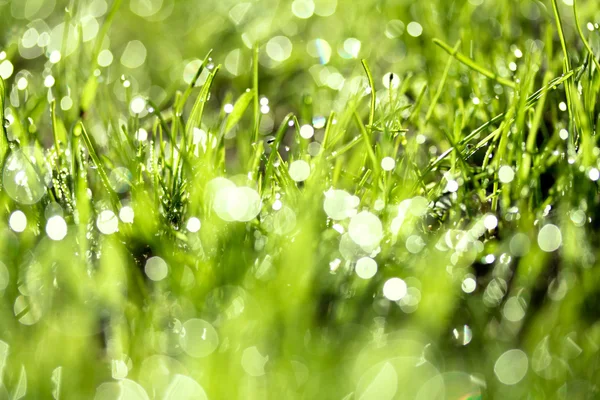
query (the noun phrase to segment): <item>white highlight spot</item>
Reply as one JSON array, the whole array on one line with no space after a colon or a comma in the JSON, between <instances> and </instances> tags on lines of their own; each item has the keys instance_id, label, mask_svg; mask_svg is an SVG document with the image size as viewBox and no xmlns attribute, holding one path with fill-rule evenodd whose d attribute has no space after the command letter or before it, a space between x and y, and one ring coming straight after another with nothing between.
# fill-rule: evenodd
<instances>
[{"instance_id":1,"label":"white highlight spot","mask_svg":"<svg viewBox=\"0 0 600 400\"><path fill-rule=\"evenodd\" d=\"M545 252L552 252L557 250L561 246L562 242L562 235L560 229L556 225L548 224L541 228L538 234L538 244L541 250Z\"/></svg>"},{"instance_id":2,"label":"white highlight spot","mask_svg":"<svg viewBox=\"0 0 600 400\"><path fill-rule=\"evenodd\" d=\"M423 31L423 29L421 25L417 22L413 21L409 23L407 27L407 31L410 36L417 37L421 35Z\"/></svg>"},{"instance_id":3,"label":"white highlight spot","mask_svg":"<svg viewBox=\"0 0 600 400\"><path fill-rule=\"evenodd\" d=\"M0 63L0 77L5 80L9 79L12 75L14 71L14 67L10 60L5 60Z\"/></svg>"},{"instance_id":4,"label":"white highlight spot","mask_svg":"<svg viewBox=\"0 0 600 400\"><path fill-rule=\"evenodd\" d=\"M343 190L331 189L326 192L325 191L324 210L331 220L342 220L357 214L356 213L356 207L359 205L360 201L357 196L353 196Z\"/></svg>"},{"instance_id":5,"label":"white highlight spot","mask_svg":"<svg viewBox=\"0 0 600 400\"><path fill-rule=\"evenodd\" d=\"M148 133L145 129L141 128L136 132L136 140L138 140L140 142L146 141L148 137Z\"/></svg>"},{"instance_id":6,"label":"white highlight spot","mask_svg":"<svg viewBox=\"0 0 600 400\"><path fill-rule=\"evenodd\" d=\"M507 184L513 181L514 179L515 173L513 169L509 166L506 165L499 168L498 174L499 180L503 183Z\"/></svg>"},{"instance_id":7,"label":"white highlight spot","mask_svg":"<svg viewBox=\"0 0 600 400\"><path fill-rule=\"evenodd\" d=\"M311 125L305 124L307 125L303 125L300 129L300 136L305 139L309 139L313 137L314 133L314 129Z\"/></svg>"},{"instance_id":8,"label":"white highlight spot","mask_svg":"<svg viewBox=\"0 0 600 400\"><path fill-rule=\"evenodd\" d=\"M498 220L496 216L492 214L487 214L484 218L483 224L487 230L491 230L495 229L498 225Z\"/></svg>"},{"instance_id":9,"label":"white highlight spot","mask_svg":"<svg viewBox=\"0 0 600 400\"><path fill-rule=\"evenodd\" d=\"M144 270L149 279L156 281L160 281L167 277L168 271L168 266L166 262L161 258L156 256L148 259L146 262Z\"/></svg>"},{"instance_id":10,"label":"white highlight spot","mask_svg":"<svg viewBox=\"0 0 600 400\"><path fill-rule=\"evenodd\" d=\"M380 219L375 215L367 211L363 211L353 217L349 223L348 232L352 240L361 247L372 249L376 247L383 237L383 228Z\"/></svg>"},{"instance_id":11,"label":"white highlight spot","mask_svg":"<svg viewBox=\"0 0 600 400\"><path fill-rule=\"evenodd\" d=\"M27 223L27 217L22 211L18 210L11 214L9 221L10 228L14 231L18 233L22 232L26 229Z\"/></svg>"},{"instance_id":12,"label":"white highlight spot","mask_svg":"<svg viewBox=\"0 0 600 400\"><path fill-rule=\"evenodd\" d=\"M98 215L96 223L99 231L105 235L109 235L114 233L118 231L118 220L116 216L113 211L109 210L104 210Z\"/></svg>"},{"instance_id":13,"label":"white highlight spot","mask_svg":"<svg viewBox=\"0 0 600 400\"><path fill-rule=\"evenodd\" d=\"M272 59L277 62L282 62L288 59L291 55L293 47L292 43L288 37L284 36L276 36L271 39L267 42L266 49L267 55Z\"/></svg>"},{"instance_id":14,"label":"white highlight spot","mask_svg":"<svg viewBox=\"0 0 600 400\"><path fill-rule=\"evenodd\" d=\"M49 61L54 64L58 63L61 59L61 53L57 50L53 50L55 51L52 51L49 57Z\"/></svg>"},{"instance_id":15,"label":"white highlight spot","mask_svg":"<svg viewBox=\"0 0 600 400\"><path fill-rule=\"evenodd\" d=\"M476 285L476 280L472 277L468 277L463 280L463 281L461 286L464 293L471 293L476 290L477 283Z\"/></svg>"},{"instance_id":16,"label":"white highlight spot","mask_svg":"<svg viewBox=\"0 0 600 400\"><path fill-rule=\"evenodd\" d=\"M219 337L214 327L206 321L201 319L190 319L183 324L183 330L182 334L179 338L179 342L183 350L189 355L196 358L206 357L215 351L219 343Z\"/></svg>"},{"instance_id":17,"label":"white highlight spot","mask_svg":"<svg viewBox=\"0 0 600 400\"><path fill-rule=\"evenodd\" d=\"M45 77L44 82L44 86L48 88L49 88L53 87L55 83L55 78L51 75L49 75Z\"/></svg>"},{"instance_id":18,"label":"white highlight spot","mask_svg":"<svg viewBox=\"0 0 600 400\"><path fill-rule=\"evenodd\" d=\"M186 229L190 232L194 233L199 231L201 227L201 221L196 217L191 217L188 221L186 225Z\"/></svg>"},{"instance_id":19,"label":"white highlight spot","mask_svg":"<svg viewBox=\"0 0 600 400\"><path fill-rule=\"evenodd\" d=\"M129 206L123 206L119 212L119 218L120 218L122 222L126 223L130 223L130 224L134 222L134 210Z\"/></svg>"},{"instance_id":20,"label":"white highlight spot","mask_svg":"<svg viewBox=\"0 0 600 400\"><path fill-rule=\"evenodd\" d=\"M143 97L139 96L137 96L132 99L130 106L131 111L135 114L139 114L143 112L146 106L146 101Z\"/></svg>"},{"instance_id":21,"label":"white highlight spot","mask_svg":"<svg viewBox=\"0 0 600 400\"><path fill-rule=\"evenodd\" d=\"M289 169L289 173L292 179L297 182L301 182L307 180L310 175L311 170L309 165L306 161L302 160L296 160L290 164Z\"/></svg>"},{"instance_id":22,"label":"white highlight spot","mask_svg":"<svg viewBox=\"0 0 600 400\"><path fill-rule=\"evenodd\" d=\"M505 352L498 358L494 366L494 371L499 381L506 385L514 385L521 381L525 376L528 370L528 359L526 354L521 350L517 349L513 349Z\"/></svg>"},{"instance_id":23,"label":"white highlight spot","mask_svg":"<svg viewBox=\"0 0 600 400\"><path fill-rule=\"evenodd\" d=\"M295 16L302 19L306 19L311 17L315 11L315 5L313 0L294 0L292 4L292 11Z\"/></svg>"},{"instance_id":24,"label":"white highlight spot","mask_svg":"<svg viewBox=\"0 0 600 400\"><path fill-rule=\"evenodd\" d=\"M46 232L49 238L53 240L58 241L63 240L67 233L67 225L65 221L62 216L57 215L48 219L46 227Z\"/></svg>"},{"instance_id":25,"label":"white highlight spot","mask_svg":"<svg viewBox=\"0 0 600 400\"><path fill-rule=\"evenodd\" d=\"M378 268L376 261L369 257L363 257L356 262L355 271L358 276L363 279L369 279L373 277L376 273Z\"/></svg>"},{"instance_id":26,"label":"white highlight spot","mask_svg":"<svg viewBox=\"0 0 600 400\"><path fill-rule=\"evenodd\" d=\"M241 363L244 370L248 375L256 377L264 375L265 373L264 367L269 358L268 356L262 356L257 347L253 346L245 349L242 354Z\"/></svg>"},{"instance_id":27,"label":"white highlight spot","mask_svg":"<svg viewBox=\"0 0 600 400\"><path fill-rule=\"evenodd\" d=\"M396 277L397 278L392 278L386 281L383 287L383 294L388 300L393 301L397 301L403 298L407 293L407 286L405 282L401 279Z\"/></svg>"},{"instance_id":28,"label":"white highlight spot","mask_svg":"<svg viewBox=\"0 0 600 400\"><path fill-rule=\"evenodd\" d=\"M391 157L384 157L381 161L381 166L383 170L388 171L392 171L395 167L396 163L394 159Z\"/></svg>"}]
</instances>

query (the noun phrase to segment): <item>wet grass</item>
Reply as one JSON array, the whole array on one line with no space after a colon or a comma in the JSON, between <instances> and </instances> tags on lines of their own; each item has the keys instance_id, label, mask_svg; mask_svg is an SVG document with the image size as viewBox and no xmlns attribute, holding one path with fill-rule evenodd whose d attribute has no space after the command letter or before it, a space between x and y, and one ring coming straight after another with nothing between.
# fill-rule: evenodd
<instances>
[{"instance_id":1,"label":"wet grass","mask_svg":"<svg viewBox=\"0 0 600 400\"><path fill-rule=\"evenodd\" d=\"M0 82L0 158L2 169L0 232L0 398L110 399L329 398L341 399L598 398L600 352L598 245L600 154L596 136L599 114L598 32L590 6L582 14L553 0L543 7L531 33L523 17L481 6L500 27L520 26L530 37L478 40L476 23L448 35L433 22L440 15L455 15L446 2L432 2L436 16L424 17L425 45L411 44L407 64L423 62L420 67L388 66L377 55L378 42L362 41L361 57L346 60L342 86L308 90L297 74L311 75L308 69L269 65L280 49L257 40L252 49L242 49L250 66L234 77L219 42L206 39L214 50L196 63L187 85L176 79L159 91L135 71L124 75L119 65L101 66L98 59L113 28L122 29L120 0L108 6L96 37L65 56L70 34L62 36L62 57L57 62L25 63L9 38L0 50L17 68ZM85 11L73 4L60 18L77 21ZM451 3L475 13L477 6ZM374 10L368 19L385 22Z\"/></svg>"}]
</instances>

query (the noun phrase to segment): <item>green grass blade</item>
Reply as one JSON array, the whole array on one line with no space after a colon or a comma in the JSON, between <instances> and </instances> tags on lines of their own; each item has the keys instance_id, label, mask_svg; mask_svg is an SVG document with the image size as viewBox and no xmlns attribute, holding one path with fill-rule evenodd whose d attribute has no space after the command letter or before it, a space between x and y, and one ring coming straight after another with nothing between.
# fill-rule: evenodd
<instances>
[{"instance_id":1,"label":"green grass blade","mask_svg":"<svg viewBox=\"0 0 600 400\"><path fill-rule=\"evenodd\" d=\"M427 123L433 114L436 105L443 90L443 88L447 79L450 68L452 63L453 57L450 57L447 62L439 84L437 89L432 99L427 112L425 119L424 124L428 124ZM455 45L452 50L452 54L456 54L459 48L461 41L460 43L460 39Z\"/></svg>"},{"instance_id":2,"label":"green grass blade","mask_svg":"<svg viewBox=\"0 0 600 400\"><path fill-rule=\"evenodd\" d=\"M598 60L594 54L589 43L586 39L580 26L579 21L577 10L577 0L573 0L573 6L572 4L573 9L575 24L578 34L596 67L598 73L600 73L600 64Z\"/></svg>"},{"instance_id":3,"label":"green grass blade","mask_svg":"<svg viewBox=\"0 0 600 400\"><path fill-rule=\"evenodd\" d=\"M255 44L253 50L253 56L252 63L253 72L252 77L254 97L253 107L254 125L252 141L253 143L257 141L259 136L259 131L261 115L260 111L259 98L259 81L258 68L259 48L257 44Z\"/></svg>"},{"instance_id":4,"label":"green grass blade","mask_svg":"<svg viewBox=\"0 0 600 400\"><path fill-rule=\"evenodd\" d=\"M1 76L0 78L0 165L3 165L4 157L8 150L8 140L7 131L5 125L5 82Z\"/></svg>"},{"instance_id":5,"label":"green grass blade","mask_svg":"<svg viewBox=\"0 0 600 400\"><path fill-rule=\"evenodd\" d=\"M374 82L372 74L366 60L364 58L361 63L367 76L370 90L370 101L369 116L368 125L369 129L372 129L374 121L375 108L376 100L376 95Z\"/></svg>"},{"instance_id":6,"label":"green grass blade","mask_svg":"<svg viewBox=\"0 0 600 400\"><path fill-rule=\"evenodd\" d=\"M193 137L193 128L200 128L206 102L207 102L214 79L220 68L218 65L209 75L200 92L195 102L187 122L185 130L188 149L191 145Z\"/></svg>"},{"instance_id":7,"label":"green grass blade","mask_svg":"<svg viewBox=\"0 0 600 400\"><path fill-rule=\"evenodd\" d=\"M473 60L457 51L453 49L447 44L439 39L433 39L433 42L444 50L450 55L471 69L503 85L514 89L517 87L516 83L510 80L500 77L493 72L477 64Z\"/></svg>"},{"instance_id":8,"label":"green grass blade","mask_svg":"<svg viewBox=\"0 0 600 400\"><path fill-rule=\"evenodd\" d=\"M93 145L90 137L83 123L81 121L74 127L74 134L77 136L81 135L86 146L88 150L89 155L97 169L100 179L110 198L113 206L116 210L120 210L120 202L110 183L110 181L103 164L97 154Z\"/></svg>"},{"instance_id":9,"label":"green grass blade","mask_svg":"<svg viewBox=\"0 0 600 400\"><path fill-rule=\"evenodd\" d=\"M234 105L233 111L229 115L226 122L224 132L226 134L232 130L238 123L252 100L254 99L255 95L254 91L247 91L242 94L237 100Z\"/></svg>"}]
</instances>

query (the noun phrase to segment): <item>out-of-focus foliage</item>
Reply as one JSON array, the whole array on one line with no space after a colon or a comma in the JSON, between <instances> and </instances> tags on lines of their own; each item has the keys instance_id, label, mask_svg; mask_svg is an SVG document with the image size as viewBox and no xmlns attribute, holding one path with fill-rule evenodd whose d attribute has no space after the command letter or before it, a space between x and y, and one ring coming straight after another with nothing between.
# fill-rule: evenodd
<instances>
[{"instance_id":1,"label":"out-of-focus foliage","mask_svg":"<svg viewBox=\"0 0 600 400\"><path fill-rule=\"evenodd\" d=\"M345 399L598 398L600 390L600 277L598 258L600 152L596 136L599 122L600 9L594 1L467 0L399 1L296 0L292 1L90 0L0 0L0 277L0 399L121 399L320 398Z\"/></svg>"}]
</instances>

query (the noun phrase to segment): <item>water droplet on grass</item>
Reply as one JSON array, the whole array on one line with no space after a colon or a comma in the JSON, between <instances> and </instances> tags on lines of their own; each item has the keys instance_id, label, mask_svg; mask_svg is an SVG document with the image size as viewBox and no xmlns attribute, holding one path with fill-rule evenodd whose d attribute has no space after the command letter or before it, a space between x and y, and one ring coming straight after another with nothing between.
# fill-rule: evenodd
<instances>
[{"instance_id":1,"label":"water droplet on grass","mask_svg":"<svg viewBox=\"0 0 600 400\"><path fill-rule=\"evenodd\" d=\"M515 385L523 379L527 373L528 369L528 356L521 350L517 349L513 349L505 352L498 358L494 366L494 371L499 381L506 385Z\"/></svg>"},{"instance_id":2,"label":"water droplet on grass","mask_svg":"<svg viewBox=\"0 0 600 400\"><path fill-rule=\"evenodd\" d=\"M405 28L405 24L400 20L390 20L386 25L385 32L385 36L388 38L392 39L396 38L400 36L404 33Z\"/></svg>"},{"instance_id":3,"label":"water droplet on grass","mask_svg":"<svg viewBox=\"0 0 600 400\"><path fill-rule=\"evenodd\" d=\"M196 381L188 376L177 374L170 383L162 400L207 400L208 398L202 386Z\"/></svg>"},{"instance_id":4,"label":"water droplet on grass","mask_svg":"<svg viewBox=\"0 0 600 400\"><path fill-rule=\"evenodd\" d=\"M55 83L55 78L51 75L49 75L45 77L44 82L44 86L48 88L49 88L53 87Z\"/></svg>"},{"instance_id":5,"label":"water droplet on grass","mask_svg":"<svg viewBox=\"0 0 600 400\"><path fill-rule=\"evenodd\" d=\"M392 171L395 167L396 163L394 159L391 157L384 157L381 161L381 166L384 171Z\"/></svg>"},{"instance_id":6,"label":"water droplet on grass","mask_svg":"<svg viewBox=\"0 0 600 400\"><path fill-rule=\"evenodd\" d=\"M122 222L132 224L134 221L134 210L129 206L123 206L119 212L119 218L120 218Z\"/></svg>"},{"instance_id":7,"label":"water droplet on grass","mask_svg":"<svg viewBox=\"0 0 600 400\"><path fill-rule=\"evenodd\" d=\"M529 252L530 246L530 239L526 234L522 233L516 233L511 239L509 243L509 247L510 251L513 255L517 257L521 257L525 255Z\"/></svg>"},{"instance_id":8,"label":"water droplet on grass","mask_svg":"<svg viewBox=\"0 0 600 400\"><path fill-rule=\"evenodd\" d=\"M383 84L386 89L395 89L399 86L400 82L400 80L399 76L391 72L389 72L383 76L382 81Z\"/></svg>"},{"instance_id":9,"label":"water droplet on grass","mask_svg":"<svg viewBox=\"0 0 600 400\"><path fill-rule=\"evenodd\" d=\"M452 334L453 337L456 342L460 345L465 346L469 344L471 342L472 338L472 332L471 328L467 325L465 325L458 329L453 329Z\"/></svg>"},{"instance_id":10,"label":"water droplet on grass","mask_svg":"<svg viewBox=\"0 0 600 400\"><path fill-rule=\"evenodd\" d=\"M20 295L16 299L14 304L13 311L15 316L19 316L19 322L24 325L33 325L39 321L42 315L42 311L38 303L34 301L32 297Z\"/></svg>"},{"instance_id":11,"label":"water droplet on grass","mask_svg":"<svg viewBox=\"0 0 600 400\"><path fill-rule=\"evenodd\" d=\"M263 356L260 352L257 347L253 346L245 349L242 354L241 363L244 370L248 375L255 377L261 376L265 374L264 366L267 362L269 358L268 356Z\"/></svg>"},{"instance_id":12,"label":"water droplet on grass","mask_svg":"<svg viewBox=\"0 0 600 400\"><path fill-rule=\"evenodd\" d=\"M203 358L213 353L218 346L219 342L218 334L212 325L206 321L201 319L190 319L184 323L184 330L182 334L179 338L179 342L183 350L189 355L196 358Z\"/></svg>"},{"instance_id":13,"label":"water droplet on grass","mask_svg":"<svg viewBox=\"0 0 600 400\"><path fill-rule=\"evenodd\" d=\"M393 301L397 301L402 299L407 293L407 286L405 282L401 279L396 277L397 278L392 278L386 281L383 287L383 294L388 300Z\"/></svg>"},{"instance_id":14,"label":"water droplet on grass","mask_svg":"<svg viewBox=\"0 0 600 400\"><path fill-rule=\"evenodd\" d=\"M120 60L122 65L128 68L133 69L137 68L143 65L146 60L147 52L146 48L143 43L137 40L133 40L128 43L122 55Z\"/></svg>"},{"instance_id":15,"label":"water droplet on grass","mask_svg":"<svg viewBox=\"0 0 600 400\"><path fill-rule=\"evenodd\" d=\"M503 314L505 318L509 321L513 322L517 322L521 320L525 315L525 305L524 300L516 296L508 299L504 305L503 310Z\"/></svg>"},{"instance_id":16,"label":"water droplet on grass","mask_svg":"<svg viewBox=\"0 0 600 400\"><path fill-rule=\"evenodd\" d=\"M315 5L313 0L294 0L291 7L292 9L292 13L297 17L303 19L307 19L311 17L314 13L315 9Z\"/></svg>"},{"instance_id":17,"label":"water droplet on grass","mask_svg":"<svg viewBox=\"0 0 600 400\"><path fill-rule=\"evenodd\" d=\"M496 216L492 214L487 214L484 218L483 222L484 226L487 230L491 230L495 229L498 225L498 220Z\"/></svg>"},{"instance_id":18,"label":"water droplet on grass","mask_svg":"<svg viewBox=\"0 0 600 400\"><path fill-rule=\"evenodd\" d=\"M12 75L14 71L14 67L10 60L5 60L1 62L0 63L0 77L5 80L8 80Z\"/></svg>"},{"instance_id":19,"label":"water droplet on grass","mask_svg":"<svg viewBox=\"0 0 600 400\"><path fill-rule=\"evenodd\" d=\"M348 233L354 242L363 248L373 248L377 246L383 237L383 229L381 221L377 216L368 211L364 211L352 217L348 229Z\"/></svg>"},{"instance_id":20,"label":"water droplet on grass","mask_svg":"<svg viewBox=\"0 0 600 400\"><path fill-rule=\"evenodd\" d=\"M329 217L334 220L342 220L356 214L355 208L359 205L356 201L356 197L351 195L343 190L331 189L325 193L324 210Z\"/></svg>"},{"instance_id":21,"label":"water droplet on grass","mask_svg":"<svg viewBox=\"0 0 600 400\"><path fill-rule=\"evenodd\" d=\"M418 254L426 245L426 244L422 237L418 235L412 235L408 237L406 241L405 246L408 251L413 254Z\"/></svg>"},{"instance_id":22,"label":"water droplet on grass","mask_svg":"<svg viewBox=\"0 0 600 400\"><path fill-rule=\"evenodd\" d=\"M413 21L409 23L407 27L407 31L409 35L414 37L418 37L422 34L423 30L422 25L415 21Z\"/></svg>"},{"instance_id":23,"label":"water droplet on grass","mask_svg":"<svg viewBox=\"0 0 600 400\"><path fill-rule=\"evenodd\" d=\"M191 217L188 221L186 225L186 229L190 232L194 233L199 231L201 226L201 221L197 218L195 217Z\"/></svg>"},{"instance_id":24,"label":"water droplet on grass","mask_svg":"<svg viewBox=\"0 0 600 400\"><path fill-rule=\"evenodd\" d=\"M26 147L12 152L6 160L3 173L2 185L7 194L15 201L20 203L29 205L37 203L46 193L46 188L42 176L38 172L43 174L44 166L36 165L36 150L32 147Z\"/></svg>"},{"instance_id":25,"label":"water droplet on grass","mask_svg":"<svg viewBox=\"0 0 600 400\"><path fill-rule=\"evenodd\" d=\"M560 229L556 225L548 224L541 228L538 234L538 244L541 250L545 252L552 252L557 250L561 246L562 242L562 235Z\"/></svg>"},{"instance_id":26,"label":"water droplet on grass","mask_svg":"<svg viewBox=\"0 0 600 400\"><path fill-rule=\"evenodd\" d=\"M361 48L361 41L355 38L349 38L344 41L343 46L344 51L351 57L354 58L358 58L359 53Z\"/></svg>"},{"instance_id":27,"label":"water droplet on grass","mask_svg":"<svg viewBox=\"0 0 600 400\"><path fill-rule=\"evenodd\" d=\"M506 184L512 182L514 178L515 174L514 170L509 166L501 166L498 172L498 177L500 181L501 182Z\"/></svg>"},{"instance_id":28,"label":"water droplet on grass","mask_svg":"<svg viewBox=\"0 0 600 400\"><path fill-rule=\"evenodd\" d=\"M103 49L99 54L97 60L99 66L103 67L107 67L111 65L113 61L113 55L111 51L107 49Z\"/></svg>"},{"instance_id":29,"label":"water droplet on grass","mask_svg":"<svg viewBox=\"0 0 600 400\"><path fill-rule=\"evenodd\" d=\"M314 128L310 125L306 124L300 127L300 136L305 139L309 139L313 137L314 133Z\"/></svg>"},{"instance_id":30,"label":"water droplet on grass","mask_svg":"<svg viewBox=\"0 0 600 400\"><path fill-rule=\"evenodd\" d=\"M48 219L46 226L46 232L49 238L55 241L61 241L67 234L68 228L66 222L62 216L56 215Z\"/></svg>"},{"instance_id":31,"label":"water droplet on grass","mask_svg":"<svg viewBox=\"0 0 600 400\"><path fill-rule=\"evenodd\" d=\"M55 50L51 52L49 56L49 61L54 64L58 63L61 59L62 56L61 55L60 51L56 50Z\"/></svg>"},{"instance_id":32,"label":"water droplet on grass","mask_svg":"<svg viewBox=\"0 0 600 400\"><path fill-rule=\"evenodd\" d=\"M416 196L410 200L409 206L409 210L412 215L419 217L424 216L427 212L429 208L429 201L425 198L421 196Z\"/></svg>"},{"instance_id":33,"label":"water droplet on grass","mask_svg":"<svg viewBox=\"0 0 600 400\"><path fill-rule=\"evenodd\" d=\"M310 175L311 170L309 165L306 161L302 160L296 160L290 164L289 169L289 173L292 179L297 182L301 182L307 180Z\"/></svg>"},{"instance_id":34,"label":"water droplet on grass","mask_svg":"<svg viewBox=\"0 0 600 400\"><path fill-rule=\"evenodd\" d=\"M16 211L12 213L9 219L9 224L11 229L16 232L18 233L22 232L26 229L27 223L27 218L25 214L21 211L20 210L16 210Z\"/></svg>"},{"instance_id":35,"label":"water droplet on grass","mask_svg":"<svg viewBox=\"0 0 600 400\"><path fill-rule=\"evenodd\" d=\"M569 134L567 130L565 129L561 129L559 132L559 137L563 140L567 140L569 136Z\"/></svg>"},{"instance_id":36,"label":"water droplet on grass","mask_svg":"<svg viewBox=\"0 0 600 400\"><path fill-rule=\"evenodd\" d=\"M135 96L132 100L130 104L130 108L132 113L137 114L141 114L145 109L146 105L146 101L143 97L139 96Z\"/></svg>"},{"instance_id":37,"label":"water droplet on grass","mask_svg":"<svg viewBox=\"0 0 600 400\"><path fill-rule=\"evenodd\" d=\"M116 216L113 211L109 210L103 210L98 216L96 222L97 228L102 234L109 235L113 234L118 231L118 220Z\"/></svg>"},{"instance_id":38,"label":"water droplet on grass","mask_svg":"<svg viewBox=\"0 0 600 400\"><path fill-rule=\"evenodd\" d=\"M111 374L114 380L121 380L126 378L128 373L128 368L126 363L122 360L112 360L111 365Z\"/></svg>"},{"instance_id":39,"label":"water droplet on grass","mask_svg":"<svg viewBox=\"0 0 600 400\"><path fill-rule=\"evenodd\" d=\"M471 293L475 291L477 285L476 280L471 276L467 276L463 281L461 287L464 293Z\"/></svg>"},{"instance_id":40,"label":"water droplet on grass","mask_svg":"<svg viewBox=\"0 0 600 400\"><path fill-rule=\"evenodd\" d=\"M286 60L291 56L293 47L292 43L288 37L284 36L277 36L272 38L267 42L266 49L267 55L272 59L277 62L282 62Z\"/></svg>"},{"instance_id":41,"label":"water droplet on grass","mask_svg":"<svg viewBox=\"0 0 600 400\"><path fill-rule=\"evenodd\" d=\"M160 281L167 277L169 268L166 262L162 258L154 256L148 259L146 262L144 270L149 279L156 281Z\"/></svg>"},{"instance_id":42,"label":"water droplet on grass","mask_svg":"<svg viewBox=\"0 0 600 400\"><path fill-rule=\"evenodd\" d=\"M370 279L376 274L378 269L376 261L369 257L363 257L358 260L355 267L355 271L358 276L363 279Z\"/></svg>"}]
</instances>

